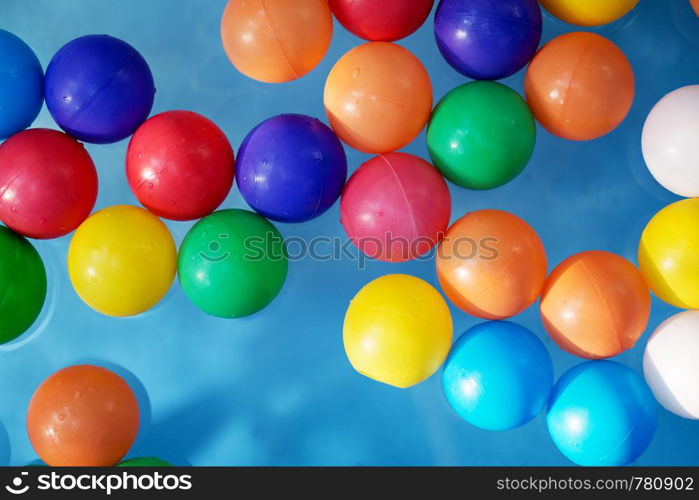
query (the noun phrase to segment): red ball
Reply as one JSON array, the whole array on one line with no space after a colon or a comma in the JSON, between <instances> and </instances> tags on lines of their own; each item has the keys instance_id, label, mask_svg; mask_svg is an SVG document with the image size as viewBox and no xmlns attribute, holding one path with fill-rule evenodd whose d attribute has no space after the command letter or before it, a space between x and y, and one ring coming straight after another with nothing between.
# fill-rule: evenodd
<instances>
[{"instance_id":1,"label":"red ball","mask_svg":"<svg viewBox=\"0 0 699 500\"><path fill-rule=\"evenodd\" d=\"M233 182L235 162L233 150L224 133L210 120L196 113L188 111L169 111L151 117L139 127L129 143L126 160L126 167L128 182L137 199L154 214L167 219L182 221L199 219L216 210L229 194Z\"/></svg>"},{"instance_id":2,"label":"red ball","mask_svg":"<svg viewBox=\"0 0 699 500\"><path fill-rule=\"evenodd\" d=\"M415 259L429 252L442 238L447 229L451 213L451 197L445 181L436 168L421 158L403 153L392 153L376 157L363 164L349 179L342 197L341 206L341 222L353 243L367 256L388 262L401 262Z\"/></svg>"},{"instance_id":3,"label":"red ball","mask_svg":"<svg viewBox=\"0 0 699 500\"><path fill-rule=\"evenodd\" d=\"M0 219L12 230L30 238L45 239L60 237L76 229L89 215L96 201L98 189L98 177L93 161L83 145L71 137L61 132L47 129L31 129L13 135L0 146Z\"/></svg>"},{"instance_id":4,"label":"red ball","mask_svg":"<svg viewBox=\"0 0 699 500\"><path fill-rule=\"evenodd\" d=\"M333 13L341 24L349 31L357 36L370 41L395 41L406 37L413 33L425 22L431 11L434 0L329 0L329 4Z\"/></svg>"}]
</instances>

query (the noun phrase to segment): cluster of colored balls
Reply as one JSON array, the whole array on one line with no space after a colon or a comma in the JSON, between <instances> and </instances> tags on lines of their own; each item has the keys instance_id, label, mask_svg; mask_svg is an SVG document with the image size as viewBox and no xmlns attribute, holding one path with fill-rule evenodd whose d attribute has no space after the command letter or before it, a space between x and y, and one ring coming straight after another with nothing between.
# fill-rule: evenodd
<instances>
[{"instance_id":1,"label":"cluster of colored balls","mask_svg":"<svg viewBox=\"0 0 699 500\"><path fill-rule=\"evenodd\" d=\"M0 182L0 274L0 344L17 338L37 320L46 298L46 272L38 253L25 238L56 238L74 231L68 253L68 273L77 295L96 311L116 318L144 313L162 300L177 275L186 297L203 312L220 318L240 318L260 312L281 293L289 267L284 239L270 220L298 224L323 215L340 199L341 222L349 238L366 256L388 262L412 261L437 248L436 275L445 296L463 312L489 321L467 330L454 344L451 311L440 293L425 280L395 273L370 281L353 298L344 318L343 339L348 360L361 375L404 389L426 380L443 365L442 386L448 402L465 421L484 429L505 431L525 424L544 411L554 444L573 462L583 465L623 465L634 461L648 446L656 427L656 400L684 418L699 419L696 385L699 362L699 312L677 314L658 327L648 343L644 359L645 381L633 371L610 361L587 362L571 369L554 385L552 360L540 339L526 328L503 320L519 314L540 299L543 328L561 349L587 359L609 358L633 347L644 331L650 314L650 290L671 305L699 310L699 198L686 199L662 209L647 225L638 248L640 270L618 255L599 251L581 252L561 262L547 278L547 256L541 239L527 221L502 210L480 210L464 215L450 226L451 198L445 179L471 191L493 189L512 181L526 168L536 146L536 120L553 135L575 141L593 140L615 130L629 113L634 97L634 73L628 60L616 44L594 33L572 31L541 46L542 12L536 0L440 0L435 14L434 33L439 50L452 69L474 80L449 91L433 109L433 86L424 65L410 51L392 42L412 34L426 21L434 0L230 0L221 19L221 39L228 58L241 73L263 83L289 82L310 73L323 60L332 40L333 14L346 29L368 42L345 53L327 76L323 98L329 126L306 115L282 114L263 121L246 136L236 156L224 132L209 119L191 111L168 111L149 118L156 88L145 58L126 42L104 35L89 35L69 42L54 55L44 77L38 59L24 42L0 29L0 77L0 119ZM34 393L26 419L30 440L39 457L49 465L168 466L154 456L123 461L139 430L137 398L122 378L103 368L85 365L66 368L49 377ZM652 174L664 187L683 196L699 196L698 149L693 133L699 128L699 86L688 86L666 95L650 112L643 131L643 155ZM143 208L118 204L91 214L99 191L96 168L80 141L103 144L131 137L125 163L128 184ZM546 10L567 23L590 27L615 22L633 9L638 0L540 0ZM398 151L426 129L430 162ZM37 116L43 99L62 132L42 129L25 130ZM197 222L185 236L178 253L171 233L160 219ZM350 178L343 144L372 155ZM235 182L252 211L220 208ZM523 96L498 81L527 66Z\"/></svg>"}]
</instances>

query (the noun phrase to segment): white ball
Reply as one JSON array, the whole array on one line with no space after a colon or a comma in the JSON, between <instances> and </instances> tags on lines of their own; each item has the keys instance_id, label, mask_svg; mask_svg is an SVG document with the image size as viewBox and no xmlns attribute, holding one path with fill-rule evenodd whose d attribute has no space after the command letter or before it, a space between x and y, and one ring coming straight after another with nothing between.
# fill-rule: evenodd
<instances>
[{"instance_id":1,"label":"white ball","mask_svg":"<svg viewBox=\"0 0 699 500\"><path fill-rule=\"evenodd\" d=\"M642 146L644 159L649 170L654 177L662 186L676 194L686 197L699 197L699 85L690 85L676 90L663 97L652 109L645 122L642 135Z\"/></svg>"},{"instance_id":2,"label":"white ball","mask_svg":"<svg viewBox=\"0 0 699 500\"><path fill-rule=\"evenodd\" d=\"M659 402L668 410L684 418L699 420L699 311L685 311L671 317L658 326L648 341L643 362L645 379Z\"/></svg>"}]
</instances>

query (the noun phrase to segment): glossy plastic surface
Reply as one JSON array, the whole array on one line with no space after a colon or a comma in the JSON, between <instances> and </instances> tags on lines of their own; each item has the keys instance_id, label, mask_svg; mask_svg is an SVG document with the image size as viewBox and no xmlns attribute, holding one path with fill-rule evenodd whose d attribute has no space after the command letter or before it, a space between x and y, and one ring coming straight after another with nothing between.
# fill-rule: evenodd
<instances>
[{"instance_id":1,"label":"glossy plastic surface","mask_svg":"<svg viewBox=\"0 0 699 500\"><path fill-rule=\"evenodd\" d=\"M427 20L435 0L329 0L329 5L338 21L348 30L355 35L369 41L395 41L407 37L416 31Z\"/></svg>"},{"instance_id":2,"label":"glossy plastic surface","mask_svg":"<svg viewBox=\"0 0 699 500\"><path fill-rule=\"evenodd\" d=\"M297 79L311 71L318 65L325 55L331 42L333 30L332 14L326 0L230 0L222 16L220 30L223 46L230 61L240 72L253 79L268 83L282 83Z\"/></svg>"},{"instance_id":3,"label":"glossy plastic surface","mask_svg":"<svg viewBox=\"0 0 699 500\"><path fill-rule=\"evenodd\" d=\"M691 198L672 203L654 215L643 231L638 248L638 259L640 268L652 292L661 299L677 307L688 309L699 309L699 247L699 198Z\"/></svg>"},{"instance_id":4,"label":"glossy plastic surface","mask_svg":"<svg viewBox=\"0 0 699 500\"><path fill-rule=\"evenodd\" d=\"M571 32L560 36L550 41L539 50L527 69L524 87L526 99L537 121L551 133L562 138L577 141L591 140L606 135L617 127L627 115L634 99L635 87L634 73L631 65L625 55L614 43L595 33L583 32Z\"/></svg>"},{"instance_id":5,"label":"glossy plastic surface","mask_svg":"<svg viewBox=\"0 0 699 500\"><path fill-rule=\"evenodd\" d=\"M650 315L650 294L644 278L632 263L617 255L601 251L587 251L572 256L565 260L554 269L548 278L541 297L540 310L544 326L553 340L563 349L577 356L592 359L611 357L633 347L644 332Z\"/></svg>"},{"instance_id":6,"label":"glossy plastic surface","mask_svg":"<svg viewBox=\"0 0 699 500\"><path fill-rule=\"evenodd\" d=\"M210 315L226 318L238 318L251 315L265 308L280 292L287 276L288 264L285 246L280 234L272 224L261 216L248 211L236 209L218 211L200 220L186 235L179 250L178 271L179 281L184 292L192 303Z\"/></svg>"},{"instance_id":7,"label":"glossy plastic surface","mask_svg":"<svg viewBox=\"0 0 699 500\"><path fill-rule=\"evenodd\" d=\"M124 41L107 35L87 35L73 40L59 49L48 64L45 77L45 96L48 109L56 122L65 131L80 141L100 144L117 142L131 135L148 116L153 105L155 92L154 80L147 62L136 49Z\"/></svg>"},{"instance_id":8,"label":"glossy plastic surface","mask_svg":"<svg viewBox=\"0 0 699 500\"><path fill-rule=\"evenodd\" d=\"M542 34L542 18L539 5L536 0L441 0L435 15L434 29L438 46L444 58L456 70L467 77L480 80L496 80L507 77L517 72L527 64L537 50Z\"/></svg>"},{"instance_id":9,"label":"glossy plastic surface","mask_svg":"<svg viewBox=\"0 0 699 500\"><path fill-rule=\"evenodd\" d=\"M402 46L385 42L371 42L354 48L341 57L332 69L326 81L324 100L327 116L330 124L341 140L354 149L371 154L383 154L403 148L418 136L427 123L432 109L433 96L430 77L420 60Z\"/></svg>"},{"instance_id":10,"label":"glossy plastic surface","mask_svg":"<svg viewBox=\"0 0 699 500\"><path fill-rule=\"evenodd\" d=\"M27 431L33 447L41 459L50 466L110 466L115 464L129 451L135 440L139 427L139 409L136 396L125 380L115 373L104 368L90 365L75 365L60 370L49 377L34 391L27 412Z\"/></svg>"},{"instance_id":11,"label":"glossy plastic surface","mask_svg":"<svg viewBox=\"0 0 699 500\"><path fill-rule=\"evenodd\" d=\"M653 107L644 124L642 139L643 154L646 165L656 180L667 189L680 196L691 197L699 197L699 140L699 85L690 85L675 90L666 95Z\"/></svg>"},{"instance_id":12,"label":"glossy plastic surface","mask_svg":"<svg viewBox=\"0 0 699 500\"><path fill-rule=\"evenodd\" d=\"M468 213L451 226L437 251L436 264L437 276L443 292L460 309L474 316L487 319L503 319L516 315L534 303L539 296L546 280L547 262L545 249L539 237L529 224L514 214L499 210L485 210Z\"/></svg>"},{"instance_id":13,"label":"glossy plastic surface","mask_svg":"<svg viewBox=\"0 0 699 500\"><path fill-rule=\"evenodd\" d=\"M26 331L36 320L44 304L47 291L47 281L45 268L41 258L35 249L26 239L4 227L0 226L0 285L0 345L16 338Z\"/></svg>"},{"instance_id":14,"label":"glossy plastic surface","mask_svg":"<svg viewBox=\"0 0 699 500\"><path fill-rule=\"evenodd\" d=\"M451 213L451 198L447 185L440 173L430 164L419 157L403 153L388 153L371 159L360 166L349 180L342 196L341 209L341 222L348 237L367 256L389 262L400 262L415 259L427 253L440 241L447 229Z\"/></svg>"},{"instance_id":15,"label":"glossy plastic surface","mask_svg":"<svg viewBox=\"0 0 699 500\"><path fill-rule=\"evenodd\" d=\"M687 419L699 420L699 392L696 385L699 380L699 311L684 311L669 318L658 326L652 334L646 346L643 361L643 369L646 381L652 390L657 401L674 414Z\"/></svg>"},{"instance_id":16,"label":"glossy plastic surface","mask_svg":"<svg viewBox=\"0 0 699 500\"><path fill-rule=\"evenodd\" d=\"M553 15L566 22L575 25L587 27L592 27L611 23L621 18L629 13L638 4L639 0L539 0L543 7Z\"/></svg>"},{"instance_id":17,"label":"glossy plastic surface","mask_svg":"<svg viewBox=\"0 0 699 500\"><path fill-rule=\"evenodd\" d=\"M530 159L536 143L536 125L527 104L517 92L502 84L494 82L472 82L453 89L438 104L431 118L427 133L427 142L430 156L437 167L447 179L461 187L479 190L491 189L508 183L523 171Z\"/></svg>"},{"instance_id":18,"label":"glossy plastic surface","mask_svg":"<svg viewBox=\"0 0 699 500\"><path fill-rule=\"evenodd\" d=\"M76 231L71 240L67 258L69 276L75 291L86 304L102 314L119 317L132 316L142 313L156 305L167 293L175 277L177 252L173 239L167 227L154 215L142 208L128 205L119 205L103 209L90 216Z\"/></svg>"},{"instance_id":19,"label":"glossy plastic surface","mask_svg":"<svg viewBox=\"0 0 699 500\"><path fill-rule=\"evenodd\" d=\"M446 303L439 293L427 282L409 275L391 274L375 279L363 287L353 298L345 315L343 334L345 351L352 366L361 374L378 381L401 388L406 388L418 384L436 372L447 356L452 340L453 331L451 314Z\"/></svg>"},{"instance_id":20,"label":"glossy plastic surface","mask_svg":"<svg viewBox=\"0 0 699 500\"><path fill-rule=\"evenodd\" d=\"M134 387L142 410L141 433L127 457L157 456L176 465L302 466L323 465L409 466L532 465L551 467L571 464L550 440L542 414L521 428L500 432L485 432L460 419L445 400L439 374L404 392L355 373L343 350L342 320L351 299L368 281L388 273L414 274L439 289L434 260L424 258L398 264L366 259L348 240L340 223L339 202L323 216L302 224L275 224L284 237L307 242L319 236L337 238L348 251L329 261L306 256L290 262L288 278L278 297L261 313L237 321L205 315L190 303L179 285L173 286L161 305L135 318L117 319L94 313L73 291L64 265L70 238L33 241L47 268L49 295L39 318L23 337L0 347L0 464L23 465L37 460L25 433L25 411L32 393L45 377L64 366L85 362L110 365ZM551 269L571 254L590 249L613 251L634 263L642 229L656 212L678 198L655 182L643 162L640 133L649 110L669 91L697 82L699 63L699 21L688 1L644 1L620 22L595 30L622 48L636 71L637 93L629 116L613 133L592 142L566 142L540 129L530 165L510 183L489 191L465 191L452 185L452 223L466 213L487 208L506 210L526 220L543 239ZM0 24L30 44L44 67L60 45L86 33L108 33L128 41L145 56L159 84L154 113L187 108L210 118L226 133L236 152L247 133L265 119L283 113L301 113L325 121L322 96L325 78L336 60L361 41L337 24L331 48L315 72L282 86L261 84L234 70L221 47L219 26L226 0L121 0L112 3L89 0L1 0ZM660 409L657 436L634 465L699 465L699 434L696 423ZM127 141L107 146L86 145L99 171L101 186L96 209L122 203L137 204L123 172ZM466 80L446 63L435 44L431 17L417 32L399 42L419 58L432 76L436 101ZM556 378L581 360L557 348L543 328L535 304L512 319L537 335L550 350ZM640 373L645 343L653 328L680 310L653 297L652 315L644 337L614 360ZM483 321L450 305L456 335ZM544 42L572 28L545 13ZM178 245L194 222L165 221ZM402 151L429 159L423 134ZM351 172L373 157L346 147ZM221 208L248 208L235 186ZM523 95L524 70L502 81ZM34 127L56 127L44 106ZM298 253L298 245L290 244L290 253Z\"/></svg>"},{"instance_id":21,"label":"glossy plastic surface","mask_svg":"<svg viewBox=\"0 0 699 500\"><path fill-rule=\"evenodd\" d=\"M5 30L0 29L0 108L2 112L0 116L0 140L8 137L30 126L40 111L43 104L43 70L37 57L29 46L15 35Z\"/></svg>"},{"instance_id":22,"label":"glossy plastic surface","mask_svg":"<svg viewBox=\"0 0 699 500\"><path fill-rule=\"evenodd\" d=\"M217 209L229 193L233 183L235 168L234 154L226 135L211 121L202 115L189 111L168 111L152 117L140 126L130 141L126 157L126 173L131 190L141 203L153 213L163 218L175 220L192 220L201 218Z\"/></svg>"},{"instance_id":23,"label":"glossy plastic surface","mask_svg":"<svg viewBox=\"0 0 699 500\"><path fill-rule=\"evenodd\" d=\"M73 231L88 217L95 204L98 192L98 180L96 168L89 154L82 144L62 132L46 129L32 129L18 133L0 145L0 220L13 230L30 238L45 239L57 238Z\"/></svg>"},{"instance_id":24,"label":"glossy plastic surface","mask_svg":"<svg viewBox=\"0 0 699 500\"><path fill-rule=\"evenodd\" d=\"M317 119L305 115L283 114L266 120L251 131L244 140L239 150L237 185L244 199L255 211L272 220L283 222L304 222L319 216L326 212L339 198L347 178L347 161L343 146L332 130Z\"/></svg>"},{"instance_id":25,"label":"glossy plastic surface","mask_svg":"<svg viewBox=\"0 0 699 500\"><path fill-rule=\"evenodd\" d=\"M552 393L547 416L547 423L551 437L561 452L574 463L585 466L623 466L635 461L647 448L654 436L657 425L657 405L651 392L640 375L628 367L609 361L584 362L567 371L557 382Z\"/></svg>"},{"instance_id":26,"label":"glossy plastic surface","mask_svg":"<svg viewBox=\"0 0 699 500\"><path fill-rule=\"evenodd\" d=\"M442 379L445 395L451 406L463 419L479 428L496 431L509 430L525 424L537 416L546 406L553 384L553 368L551 358L544 344L529 330L517 324L503 321L480 323L466 331L454 344L445 364Z\"/></svg>"}]
</instances>

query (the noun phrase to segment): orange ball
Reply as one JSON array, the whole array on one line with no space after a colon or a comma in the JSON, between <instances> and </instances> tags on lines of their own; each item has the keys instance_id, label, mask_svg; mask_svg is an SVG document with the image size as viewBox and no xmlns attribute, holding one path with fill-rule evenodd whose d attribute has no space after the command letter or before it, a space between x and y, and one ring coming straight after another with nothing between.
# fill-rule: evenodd
<instances>
[{"instance_id":1,"label":"orange ball","mask_svg":"<svg viewBox=\"0 0 699 500\"><path fill-rule=\"evenodd\" d=\"M422 131L430 117L433 101L432 86L428 73L420 61L410 52L401 46L385 42L371 42L352 49L335 64L326 82L324 98L326 111L330 124L340 139L357 150L373 154L384 154L400 149L408 144Z\"/></svg>"},{"instance_id":2,"label":"orange ball","mask_svg":"<svg viewBox=\"0 0 699 500\"><path fill-rule=\"evenodd\" d=\"M537 121L552 134L569 140L582 141L598 138L614 130L624 119L630 110L634 96L634 77L632 67L623 52L612 42L594 33L582 32L571 32L555 38L542 47L532 60L526 73L524 86L526 99Z\"/></svg>"},{"instance_id":3,"label":"orange ball","mask_svg":"<svg viewBox=\"0 0 699 500\"><path fill-rule=\"evenodd\" d=\"M547 281L542 294L540 309L544 326L553 340L563 349L570 353L584 358L595 359L611 357L633 347L645 330L650 315L650 293L644 278L635 266L620 256L605 251L588 251L571 256L554 269Z\"/></svg>"},{"instance_id":4,"label":"orange ball","mask_svg":"<svg viewBox=\"0 0 699 500\"><path fill-rule=\"evenodd\" d=\"M465 215L450 227L438 249L436 264L438 278L444 292L450 300L465 312L478 317L492 320L508 318L519 313L531 305L538 297L546 281L547 264L544 246L535 231L522 219L508 212L497 210L480 210Z\"/></svg>"},{"instance_id":5,"label":"orange ball","mask_svg":"<svg viewBox=\"0 0 699 500\"><path fill-rule=\"evenodd\" d=\"M695 13L699 16L699 0L690 0L691 5Z\"/></svg>"},{"instance_id":6,"label":"orange ball","mask_svg":"<svg viewBox=\"0 0 699 500\"><path fill-rule=\"evenodd\" d=\"M27 417L27 429L32 446L42 460L52 466L113 466L128 452L136 437L139 426L139 410L136 398L128 384L119 376L105 368L89 365L77 365L62 369L47 378L36 390L30 402Z\"/></svg>"},{"instance_id":7,"label":"orange ball","mask_svg":"<svg viewBox=\"0 0 699 500\"><path fill-rule=\"evenodd\" d=\"M333 23L331 11L326 0L230 0L225 9L221 24L221 33L223 45L229 59L240 72L253 79L268 83L281 83L291 81L301 77L313 70L324 57L330 45L333 31Z\"/></svg>"}]
</instances>

